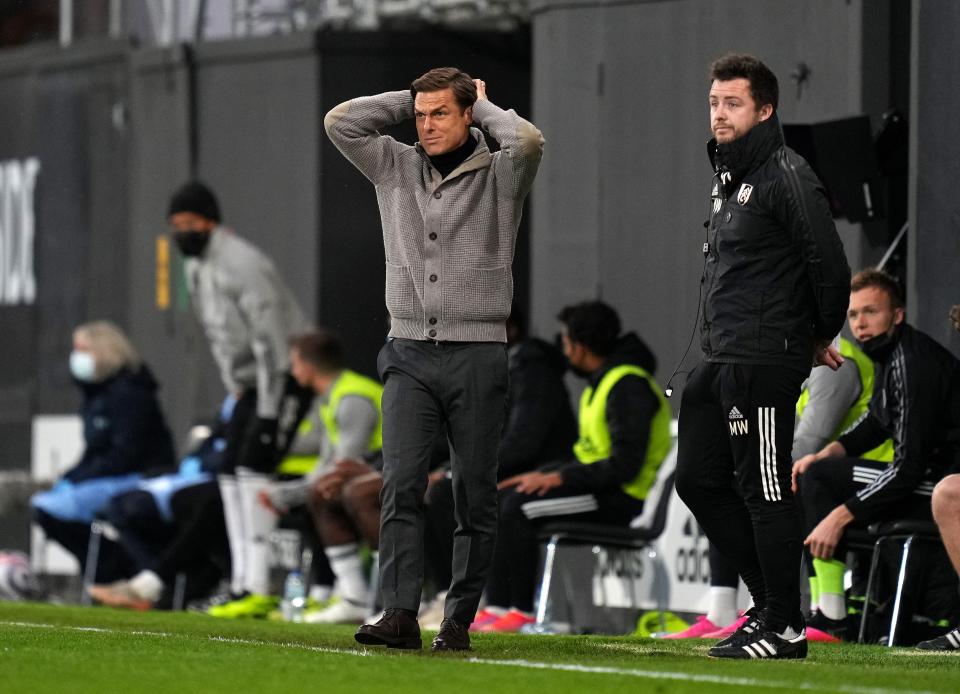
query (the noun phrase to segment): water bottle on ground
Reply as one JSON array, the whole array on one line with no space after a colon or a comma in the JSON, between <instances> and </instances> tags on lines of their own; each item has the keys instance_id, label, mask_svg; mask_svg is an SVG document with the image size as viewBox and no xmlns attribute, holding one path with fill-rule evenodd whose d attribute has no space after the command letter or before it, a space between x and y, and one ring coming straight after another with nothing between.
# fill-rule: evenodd
<instances>
[{"instance_id":1,"label":"water bottle on ground","mask_svg":"<svg viewBox=\"0 0 960 694\"><path fill-rule=\"evenodd\" d=\"M303 622L303 615L306 603L306 593L305 584L301 572L297 569L290 571L285 581L283 598L281 608L285 621L298 623Z\"/></svg>"}]
</instances>

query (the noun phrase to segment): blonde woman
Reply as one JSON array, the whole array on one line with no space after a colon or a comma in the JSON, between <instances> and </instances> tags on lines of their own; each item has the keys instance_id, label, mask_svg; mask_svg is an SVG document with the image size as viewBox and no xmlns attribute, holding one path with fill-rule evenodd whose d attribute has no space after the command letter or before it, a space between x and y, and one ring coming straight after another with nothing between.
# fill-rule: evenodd
<instances>
[{"instance_id":1,"label":"blonde woman","mask_svg":"<svg viewBox=\"0 0 960 694\"><path fill-rule=\"evenodd\" d=\"M69 358L70 371L83 396L80 412L83 422L85 449L76 465L67 471L51 490L35 495L32 500L34 519L44 530L47 536L61 544L85 564L90 524L98 510L115 494L133 488L145 471L164 471L174 466L174 446L157 398L157 382L121 329L108 321L95 321L78 326L73 333L73 349ZM123 557L117 548L105 548L98 563L98 576L122 573Z\"/></svg>"}]
</instances>

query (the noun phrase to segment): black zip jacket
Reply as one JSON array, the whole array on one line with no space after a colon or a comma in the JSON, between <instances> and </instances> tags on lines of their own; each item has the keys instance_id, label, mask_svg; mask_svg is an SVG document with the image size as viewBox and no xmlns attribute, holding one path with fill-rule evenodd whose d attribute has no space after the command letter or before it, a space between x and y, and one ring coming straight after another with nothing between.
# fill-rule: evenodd
<instances>
[{"instance_id":1,"label":"black zip jacket","mask_svg":"<svg viewBox=\"0 0 960 694\"><path fill-rule=\"evenodd\" d=\"M845 503L857 521L868 520L879 512L887 510L909 497L922 481L935 482L956 467L960 428L960 361L931 337L903 323L897 330L894 341L882 354L874 355L875 373L874 392L867 415L852 429L838 439L850 457L856 457L891 437L894 443L894 459L889 468Z\"/></svg>"},{"instance_id":2,"label":"black zip jacket","mask_svg":"<svg viewBox=\"0 0 960 694\"><path fill-rule=\"evenodd\" d=\"M559 468L563 481L562 491L567 492L594 493L613 492L635 479L645 462L650 434L650 424L661 405L653 389L659 386L636 375L626 375L619 380L610 391L607 402L606 415L611 441L611 454L609 458L585 465L576 460ZM652 375L656 365L655 357L647 345L633 332L622 337L604 365L588 377L589 386L596 388L606 373L615 367L623 364L638 365Z\"/></svg>"},{"instance_id":3,"label":"black zip jacket","mask_svg":"<svg viewBox=\"0 0 960 694\"><path fill-rule=\"evenodd\" d=\"M785 146L776 114L752 128L745 136L726 144L709 143L709 155L715 171L702 281L701 347L708 362L783 365L809 370L816 342L834 339L844 324L849 297L850 271L829 210L824 188L804 159Z\"/></svg>"},{"instance_id":4,"label":"black zip jacket","mask_svg":"<svg viewBox=\"0 0 960 694\"><path fill-rule=\"evenodd\" d=\"M90 479L134 473L156 473L172 471L175 464L175 453L172 439L157 398L157 384L147 366L143 365L136 372L125 368L105 381L98 383L78 383L84 395L80 413L83 421L85 449L79 462L64 474L64 479L75 483Z\"/></svg>"}]
</instances>

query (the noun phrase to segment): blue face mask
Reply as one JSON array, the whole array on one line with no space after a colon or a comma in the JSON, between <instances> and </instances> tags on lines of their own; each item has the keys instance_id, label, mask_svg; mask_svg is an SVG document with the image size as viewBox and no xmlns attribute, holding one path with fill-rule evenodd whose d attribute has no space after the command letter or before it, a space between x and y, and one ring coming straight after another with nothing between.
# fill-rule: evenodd
<instances>
[{"instance_id":1,"label":"blue face mask","mask_svg":"<svg viewBox=\"0 0 960 694\"><path fill-rule=\"evenodd\" d=\"M82 382L89 383L94 381L96 376L96 363L93 355L88 352L75 350L70 353L69 365L70 371L74 378Z\"/></svg>"}]
</instances>

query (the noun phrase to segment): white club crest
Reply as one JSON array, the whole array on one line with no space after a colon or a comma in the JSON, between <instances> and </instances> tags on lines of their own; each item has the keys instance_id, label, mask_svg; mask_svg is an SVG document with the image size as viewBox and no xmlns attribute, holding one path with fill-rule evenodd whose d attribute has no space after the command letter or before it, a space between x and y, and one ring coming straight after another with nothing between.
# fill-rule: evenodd
<instances>
[{"instance_id":1,"label":"white club crest","mask_svg":"<svg viewBox=\"0 0 960 694\"><path fill-rule=\"evenodd\" d=\"M752 184L742 184L738 194L737 199L740 205L745 205L748 201L751 195L753 188Z\"/></svg>"}]
</instances>

